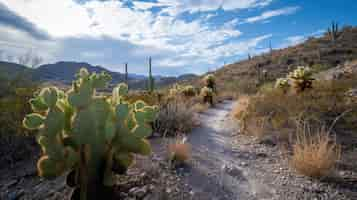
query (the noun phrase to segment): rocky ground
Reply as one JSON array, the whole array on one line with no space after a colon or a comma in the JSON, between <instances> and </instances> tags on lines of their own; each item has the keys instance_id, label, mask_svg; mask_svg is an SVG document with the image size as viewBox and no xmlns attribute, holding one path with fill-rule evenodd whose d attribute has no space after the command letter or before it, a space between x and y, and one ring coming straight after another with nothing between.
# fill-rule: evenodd
<instances>
[{"instance_id":1,"label":"rocky ground","mask_svg":"<svg viewBox=\"0 0 357 200\"><path fill-rule=\"evenodd\" d=\"M244 200L267 199L295 200L299 199L357 199L357 169L352 165L348 165L356 160L357 150L353 151L344 158L348 161L340 164L336 173L330 178L326 180L314 180L298 175L289 166L287 152L281 151L281 147L272 140L261 141L249 136L237 134L235 123L230 117L230 112L233 102L227 101L199 116L201 125L188 135L188 141L191 145L192 157L187 166L171 170L166 160L168 139L152 138L151 141L154 152L149 158L138 157L135 166L129 170L127 175L119 177L116 192L117 199L134 200L224 200L240 199ZM65 186L63 177L50 181L38 178L35 166L36 156L30 157L29 158L10 167L0 167L0 199L10 200L21 199L66 199L72 191Z\"/></svg>"},{"instance_id":2,"label":"rocky ground","mask_svg":"<svg viewBox=\"0 0 357 200\"><path fill-rule=\"evenodd\" d=\"M188 185L188 192L193 195L191 199L210 199L214 200L243 199L279 199L283 200L288 199L292 200L309 199L357 199L357 168L354 162L357 155L357 149L351 150L347 153L344 153L343 158L336 171L330 178L323 180L314 180L297 174L289 165L289 151L283 151L283 147L271 138L261 140L245 135L241 135L237 133L236 122L229 117L232 106L232 101L227 101L214 108L209 110L200 117L201 121L201 127L193 131L188 140L192 147L192 160L189 168L183 170L182 184Z\"/></svg>"}]
</instances>

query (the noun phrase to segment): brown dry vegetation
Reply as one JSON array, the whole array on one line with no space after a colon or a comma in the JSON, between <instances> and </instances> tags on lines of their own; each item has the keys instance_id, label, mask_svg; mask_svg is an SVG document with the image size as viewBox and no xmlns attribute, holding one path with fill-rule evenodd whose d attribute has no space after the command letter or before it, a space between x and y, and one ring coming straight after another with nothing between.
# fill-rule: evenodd
<instances>
[{"instance_id":1,"label":"brown dry vegetation","mask_svg":"<svg viewBox=\"0 0 357 200\"><path fill-rule=\"evenodd\" d=\"M321 79L313 82L313 88L300 93L296 93L291 89L287 93L275 88L269 83L261 87L256 94L248 96L241 96L237 102L232 112L235 117L239 120L241 132L253 135L259 138L269 135L273 136L280 142L288 144L288 150L292 150L292 165L299 172L308 176L315 177L325 177L332 171L340 154L337 141L346 141L343 137L351 139L357 136L352 133L357 131L357 102L350 99L347 93L357 85L356 74L349 75L336 80L325 80ZM299 121L303 120L313 130L306 133L306 129L301 129ZM320 128L323 126L332 127L331 131L336 135L337 140L332 139L329 131ZM354 146L353 142L343 144L345 149Z\"/></svg>"},{"instance_id":2,"label":"brown dry vegetation","mask_svg":"<svg viewBox=\"0 0 357 200\"><path fill-rule=\"evenodd\" d=\"M291 159L292 165L297 171L305 175L310 177L321 178L329 176L332 174L337 162L340 158L340 147L336 143L336 141L325 128L320 128L315 134L310 132L312 131L307 128L303 128L299 127L297 131L297 139L293 147L293 155Z\"/></svg>"},{"instance_id":3,"label":"brown dry vegetation","mask_svg":"<svg viewBox=\"0 0 357 200\"><path fill-rule=\"evenodd\" d=\"M176 141L168 146L169 159L172 164L176 166L179 165L185 164L190 158L191 154L190 145L183 140L185 139L176 139Z\"/></svg>"}]
</instances>

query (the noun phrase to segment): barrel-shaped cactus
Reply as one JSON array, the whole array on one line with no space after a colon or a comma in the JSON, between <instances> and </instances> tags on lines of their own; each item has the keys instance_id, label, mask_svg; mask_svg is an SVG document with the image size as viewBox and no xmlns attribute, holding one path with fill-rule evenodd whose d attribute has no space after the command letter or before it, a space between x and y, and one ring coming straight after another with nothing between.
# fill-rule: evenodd
<instances>
[{"instance_id":1,"label":"barrel-shaped cactus","mask_svg":"<svg viewBox=\"0 0 357 200\"><path fill-rule=\"evenodd\" d=\"M213 103L214 105L213 101L213 97L214 93L212 89L208 87L203 87L201 90L200 95L203 99L204 104L205 103L209 103L212 107Z\"/></svg>"},{"instance_id":2,"label":"barrel-shaped cactus","mask_svg":"<svg viewBox=\"0 0 357 200\"><path fill-rule=\"evenodd\" d=\"M288 79L284 78L279 78L276 80L275 87L275 88L280 90L284 93L286 93L290 87L290 84Z\"/></svg>"},{"instance_id":3,"label":"barrel-shaped cactus","mask_svg":"<svg viewBox=\"0 0 357 200\"><path fill-rule=\"evenodd\" d=\"M292 72L290 74L289 72L288 78L291 80L293 88L294 88L297 93L299 93L311 88L312 88L312 83L314 79L312 77L312 73L310 69L311 68L300 66Z\"/></svg>"},{"instance_id":4,"label":"barrel-shaped cactus","mask_svg":"<svg viewBox=\"0 0 357 200\"><path fill-rule=\"evenodd\" d=\"M144 139L151 134L152 130L149 124L155 120L157 108L153 106L147 106L142 100L131 104L124 100L128 90L127 84L120 84L113 89L112 96L108 97L97 95L95 90L106 87L111 77L105 73L99 74L91 74L83 67L77 75L77 80L73 82L72 88L68 92L64 92L55 87L45 88L34 98L29 101L34 112L26 116L23 122L24 126L29 129L38 129L38 142L42 149L43 154L37 164L39 175L46 178L54 178L68 172L67 184L75 189L72 195L72 199L85 200L89 199L106 198L111 192L110 188L114 183L115 173L124 173L132 163L134 154L148 155L151 151L150 144Z\"/></svg>"}]
</instances>

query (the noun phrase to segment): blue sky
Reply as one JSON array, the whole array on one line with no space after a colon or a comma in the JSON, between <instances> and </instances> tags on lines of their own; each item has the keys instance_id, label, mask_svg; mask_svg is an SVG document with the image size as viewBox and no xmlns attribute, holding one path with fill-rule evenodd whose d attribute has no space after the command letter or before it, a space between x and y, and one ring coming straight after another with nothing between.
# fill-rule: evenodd
<instances>
[{"instance_id":1,"label":"blue sky","mask_svg":"<svg viewBox=\"0 0 357 200\"><path fill-rule=\"evenodd\" d=\"M80 61L102 66L114 71L123 71L123 63L128 62L130 73L147 74L147 60L150 55L153 59L154 73L164 75L177 75L187 73L203 73L221 66L225 63L230 63L246 58L248 54L254 55L267 51L270 42L274 48L282 48L299 43L310 36L320 36L334 19L342 25L357 25L357 2L353 0L251 0L30 0L0 0L0 58L4 60L13 58L31 51L43 57L46 63L61 61Z\"/></svg>"}]
</instances>

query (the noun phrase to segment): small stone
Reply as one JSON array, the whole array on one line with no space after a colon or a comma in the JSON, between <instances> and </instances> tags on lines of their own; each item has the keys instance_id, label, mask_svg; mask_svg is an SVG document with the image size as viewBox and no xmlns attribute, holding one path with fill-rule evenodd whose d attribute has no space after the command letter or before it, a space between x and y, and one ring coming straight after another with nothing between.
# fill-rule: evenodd
<instances>
[{"instance_id":1,"label":"small stone","mask_svg":"<svg viewBox=\"0 0 357 200\"><path fill-rule=\"evenodd\" d=\"M142 198L146 195L148 191L148 187L146 186L144 186L140 188L139 187L133 188L129 191L132 195L133 196L140 198Z\"/></svg>"},{"instance_id":2,"label":"small stone","mask_svg":"<svg viewBox=\"0 0 357 200\"><path fill-rule=\"evenodd\" d=\"M172 191L172 189L170 188L166 188L166 193L170 194Z\"/></svg>"}]
</instances>

